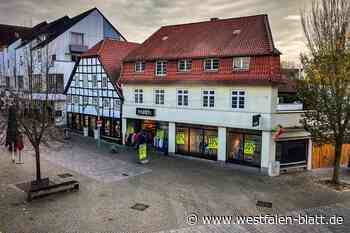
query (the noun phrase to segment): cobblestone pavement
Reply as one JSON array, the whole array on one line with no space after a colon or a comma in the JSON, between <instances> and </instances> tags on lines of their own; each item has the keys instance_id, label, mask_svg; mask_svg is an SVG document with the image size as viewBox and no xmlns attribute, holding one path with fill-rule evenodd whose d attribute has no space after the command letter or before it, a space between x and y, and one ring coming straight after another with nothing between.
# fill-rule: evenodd
<instances>
[{"instance_id":1,"label":"cobblestone pavement","mask_svg":"<svg viewBox=\"0 0 350 233\"><path fill-rule=\"evenodd\" d=\"M80 174L94 179L106 183L118 181L124 179L149 172L151 172L151 169L145 168L137 164L120 160L115 156L105 156L98 154L98 152L91 150L87 151L81 147L66 147L70 150L63 150L61 149L52 151L52 148L50 154L44 152L42 158L65 168L76 172Z\"/></svg>"},{"instance_id":2,"label":"cobblestone pavement","mask_svg":"<svg viewBox=\"0 0 350 233\"><path fill-rule=\"evenodd\" d=\"M71 173L80 183L80 191L75 193L65 193L46 197L29 203L25 202L25 194L14 186L15 184L34 179L35 173L35 164L32 150L27 146L23 154L24 164L20 165L11 163L9 152L0 147L0 232L165 232L250 232L254 233L287 232L350 232L350 192L336 192L315 182L318 178L312 172L295 173L272 178L263 176L255 170L237 166L227 167L217 163L157 155L153 155L148 165L137 165L135 151L123 149L118 154L111 154L107 145L97 150L93 140L74 136L69 142L63 145L53 145L49 148L42 148L42 169L43 177L47 176L55 180L58 174ZM185 218L191 213L195 213L199 216L249 216L263 214L296 215L300 213L331 215L336 214L344 217L344 224L340 225L201 225L188 226ZM256 200L273 202L272 210L256 207ZM130 208L138 202L150 206L142 212ZM119 176L126 171L130 176ZM97 170L107 168L101 173ZM323 171L322 177L328 175Z\"/></svg>"}]
</instances>

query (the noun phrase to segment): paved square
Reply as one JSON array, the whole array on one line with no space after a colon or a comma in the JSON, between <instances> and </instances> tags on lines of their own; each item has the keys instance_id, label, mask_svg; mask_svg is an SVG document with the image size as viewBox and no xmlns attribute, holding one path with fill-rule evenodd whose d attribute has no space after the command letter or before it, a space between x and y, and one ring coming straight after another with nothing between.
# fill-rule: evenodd
<instances>
[{"instance_id":1,"label":"paved square","mask_svg":"<svg viewBox=\"0 0 350 233\"><path fill-rule=\"evenodd\" d=\"M265 177L254 170L223 166L210 162L158 155L152 155L149 165L138 165L135 150L121 149L119 154L109 154L109 146L104 145L98 150L93 140L74 136L71 141L63 145L53 145L49 148L42 147L42 176L60 180L58 174L71 173L74 179L80 181L80 192L65 193L43 198L29 203L25 202L25 194L14 185L35 178L35 161L30 146L26 147L23 155L24 165L13 164L7 151L0 147L0 232L154 232L173 233L202 232L207 233L218 232L268 233L272 232L281 233L323 232L328 233L347 232L350 227L350 192L336 192L315 183L314 172L295 173L276 177ZM298 215L299 213L312 215L321 214L326 216L337 215L344 217L344 223L340 225L207 225L201 224L190 226L185 217L195 212L199 217L208 216L253 216L261 214ZM272 209L256 207L257 200L272 202ZM130 208L139 202L150 206L143 211L137 211Z\"/></svg>"}]
</instances>

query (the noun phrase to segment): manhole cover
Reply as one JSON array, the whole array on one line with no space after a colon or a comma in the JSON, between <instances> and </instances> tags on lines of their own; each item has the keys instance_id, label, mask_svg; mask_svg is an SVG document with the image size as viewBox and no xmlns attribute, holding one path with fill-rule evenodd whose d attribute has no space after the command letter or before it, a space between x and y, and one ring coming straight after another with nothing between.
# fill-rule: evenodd
<instances>
[{"instance_id":1,"label":"manhole cover","mask_svg":"<svg viewBox=\"0 0 350 233\"><path fill-rule=\"evenodd\" d=\"M126 173L122 173L123 176L130 176Z\"/></svg>"},{"instance_id":2,"label":"manhole cover","mask_svg":"<svg viewBox=\"0 0 350 233\"><path fill-rule=\"evenodd\" d=\"M260 207L271 208L272 208L272 202L259 201L259 199L256 204L256 206Z\"/></svg>"},{"instance_id":3,"label":"manhole cover","mask_svg":"<svg viewBox=\"0 0 350 233\"><path fill-rule=\"evenodd\" d=\"M61 178L66 178L74 176L73 175L69 173L65 173L61 174L56 175Z\"/></svg>"},{"instance_id":4,"label":"manhole cover","mask_svg":"<svg viewBox=\"0 0 350 233\"><path fill-rule=\"evenodd\" d=\"M130 208L133 209L140 211L143 211L149 207L149 205L147 205L140 203L136 203L135 205Z\"/></svg>"}]
</instances>

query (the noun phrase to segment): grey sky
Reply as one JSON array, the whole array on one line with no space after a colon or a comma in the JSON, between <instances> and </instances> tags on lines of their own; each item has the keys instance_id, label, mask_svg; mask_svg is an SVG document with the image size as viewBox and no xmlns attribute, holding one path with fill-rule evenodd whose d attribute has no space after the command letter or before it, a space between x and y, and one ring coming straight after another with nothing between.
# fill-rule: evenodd
<instances>
[{"instance_id":1,"label":"grey sky","mask_svg":"<svg viewBox=\"0 0 350 233\"><path fill-rule=\"evenodd\" d=\"M174 0L170 1L166 0L0 0L0 23L5 24L15 24L29 26L40 22L46 20L50 21L65 15L73 16L93 7L98 7L102 12L111 22L129 41L142 42L162 25L183 23L207 20L212 17L226 18L258 14L268 14L276 46L283 54L282 59L290 61L298 61L300 52L305 50L303 33L301 27L299 14L300 10L309 4L310 0Z\"/></svg>"}]
</instances>

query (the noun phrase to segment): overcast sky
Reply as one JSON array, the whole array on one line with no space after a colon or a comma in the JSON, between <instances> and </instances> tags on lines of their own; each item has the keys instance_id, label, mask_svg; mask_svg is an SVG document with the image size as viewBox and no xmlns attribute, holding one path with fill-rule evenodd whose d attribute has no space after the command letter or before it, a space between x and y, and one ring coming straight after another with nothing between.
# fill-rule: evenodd
<instances>
[{"instance_id":1,"label":"overcast sky","mask_svg":"<svg viewBox=\"0 0 350 233\"><path fill-rule=\"evenodd\" d=\"M299 16L301 9L308 6L310 0L168 0L56 0L0 0L0 24L9 24L30 26L45 20L51 21L65 15L74 16L95 6L99 8L102 12L119 31L125 36L128 41L142 42L155 31L163 25L183 23L208 20L213 17L226 18L258 14L268 14L276 46L283 54L282 59L290 61L298 61L300 52L305 51L304 39Z\"/></svg>"}]
</instances>

